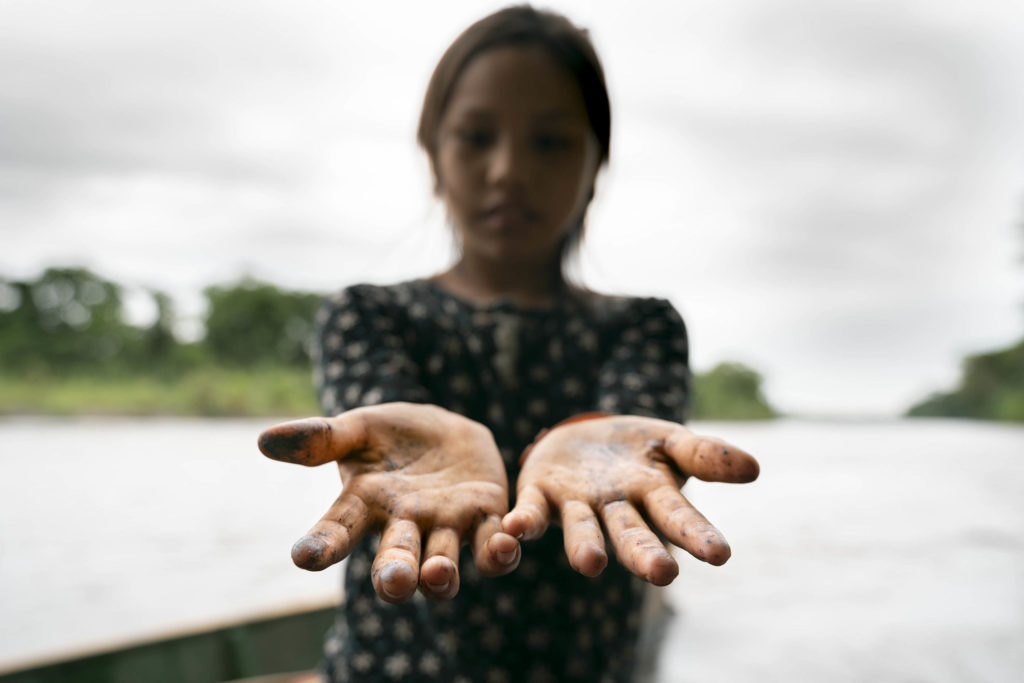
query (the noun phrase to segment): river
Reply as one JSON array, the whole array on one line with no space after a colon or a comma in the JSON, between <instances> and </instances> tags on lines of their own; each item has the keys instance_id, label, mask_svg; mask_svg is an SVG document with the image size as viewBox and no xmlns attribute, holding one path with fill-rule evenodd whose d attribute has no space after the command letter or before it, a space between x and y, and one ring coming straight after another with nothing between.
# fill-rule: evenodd
<instances>
[{"instance_id":1,"label":"river","mask_svg":"<svg viewBox=\"0 0 1024 683\"><path fill-rule=\"evenodd\" d=\"M728 565L716 568L681 558L681 575L665 592L673 608L657 677L662 683L742 683L746 681L1024 681L1024 427L951 421L818 422L782 420L764 423L697 423L694 430L717 434L753 452L762 462L762 478L750 486L688 483L687 494L728 537L735 551ZM337 474L328 467L311 470L268 461L255 450L255 436L274 420L39 418L0 418L0 671L34 660L149 638L303 605L319 605L339 599L337 571L312 574L294 568L287 555L292 542L316 520L338 492Z\"/></svg>"}]
</instances>

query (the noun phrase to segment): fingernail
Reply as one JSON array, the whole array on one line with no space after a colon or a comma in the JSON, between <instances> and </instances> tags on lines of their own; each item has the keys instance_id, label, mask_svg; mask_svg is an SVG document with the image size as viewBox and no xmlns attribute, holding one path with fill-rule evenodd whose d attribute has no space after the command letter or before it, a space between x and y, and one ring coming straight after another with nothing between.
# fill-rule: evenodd
<instances>
[{"instance_id":1,"label":"fingernail","mask_svg":"<svg viewBox=\"0 0 1024 683\"><path fill-rule=\"evenodd\" d=\"M436 584L429 581L425 581L426 584L432 591L440 593L447 591L451 584L451 580L450 579L440 584Z\"/></svg>"},{"instance_id":2,"label":"fingernail","mask_svg":"<svg viewBox=\"0 0 1024 683\"><path fill-rule=\"evenodd\" d=\"M515 558L516 554L515 550L511 551L500 551L496 553L496 557L499 563L506 565L512 563Z\"/></svg>"},{"instance_id":3,"label":"fingernail","mask_svg":"<svg viewBox=\"0 0 1024 683\"><path fill-rule=\"evenodd\" d=\"M400 570L401 566L396 562L391 562L383 567L380 572L379 581L382 592L390 598L398 598L402 596L389 589L389 585L395 577L396 573Z\"/></svg>"}]
</instances>

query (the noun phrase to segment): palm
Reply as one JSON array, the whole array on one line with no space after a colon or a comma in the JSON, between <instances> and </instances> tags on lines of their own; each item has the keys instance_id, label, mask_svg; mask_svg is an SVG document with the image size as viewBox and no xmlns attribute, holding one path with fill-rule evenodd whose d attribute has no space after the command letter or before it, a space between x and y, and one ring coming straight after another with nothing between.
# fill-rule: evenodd
<instances>
[{"instance_id":1,"label":"palm","mask_svg":"<svg viewBox=\"0 0 1024 683\"><path fill-rule=\"evenodd\" d=\"M502 514L507 506L508 493L505 472L500 456L487 430L474 423L437 407L388 405L365 413L367 438L364 446L339 461L339 469L346 491L366 504L377 523L384 524L390 516L418 521L421 525L460 528L480 510L490 514Z\"/></svg>"},{"instance_id":2,"label":"palm","mask_svg":"<svg viewBox=\"0 0 1024 683\"><path fill-rule=\"evenodd\" d=\"M293 559L299 566L318 571L346 557L369 529L382 529L380 546L372 574L381 598L395 603L409 599L418 581L427 595L440 599L450 598L458 591L457 553L463 542L472 542L478 566L484 574L501 574L515 568L518 557L518 543L500 531L500 516L508 510L508 489L503 463L489 431L477 423L434 406L394 403L353 410L331 419L314 418L280 425L261 434L260 449L275 459L309 465L337 461L344 490L327 514L293 547Z\"/></svg>"},{"instance_id":3,"label":"palm","mask_svg":"<svg viewBox=\"0 0 1024 683\"><path fill-rule=\"evenodd\" d=\"M577 434L556 432L538 446L527 461L522 479L535 480L548 492L553 503L561 504L571 500L583 501L594 507L618 500L640 500L649 491L664 485L682 486L684 477L671 466L666 455L658 449L657 442L641 430L623 431L611 431L603 424L600 432L596 430L597 425L580 425L576 430Z\"/></svg>"},{"instance_id":4,"label":"palm","mask_svg":"<svg viewBox=\"0 0 1024 683\"><path fill-rule=\"evenodd\" d=\"M679 488L689 475L711 481L745 482L757 478L757 463L749 455L716 439L698 437L676 423L642 417L615 416L563 425L552 430L531 451L518 480L517 506L504 520L506 532L524 538L534 538L543 533L554 511L564 528L566 552L573 567L587 575L597 575L606 565L605 531L621 563L638 575L658 585L670 582L678 572L678 566L648 525L648 521L667 538L700 559L716 564L725 563L731 551L723 536L681 495Z\"/></svg>"}]
</instances>

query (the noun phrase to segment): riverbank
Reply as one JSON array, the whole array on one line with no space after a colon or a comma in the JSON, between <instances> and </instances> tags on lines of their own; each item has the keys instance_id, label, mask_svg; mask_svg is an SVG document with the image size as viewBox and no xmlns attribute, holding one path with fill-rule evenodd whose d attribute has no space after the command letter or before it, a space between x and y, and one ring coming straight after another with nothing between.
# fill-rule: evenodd
<instances>
[{"instance_id":1,"label":"riverbank","mask_svg":"<svg viewBox=\"0 0 1024 683\"><path fill-rule=\"evenodd\" d=\"M176 375L88 374L59 377L51 375L23 376L0 375L0 415L105 416L163 416L252 417L287 415L310 415L319 413L308 369L299 368L281 368L229 369L209 366L189 370Z\"/></svg>"},{"instance_id":2,"label":"riverbank","mask_svg":"<svg viewBox=\"0 0 1024 683\"><path fill-rule=\"evenodd\" d=\"M187 370L173 372L166 368L156 368L151 372L100 369L95 371L60 374L51 372L37 372L22 375L0 371L0 415L90 416L253 417L319 414L320 410L312 387L311 370L301 366L264 365L235 369L203 362L190 364ZM736 363L722 363L708 372L695 375L694 419L745 420L770 419L778 415L761 393L761 378L755 371Z\"/></svg>"}]
</instances>

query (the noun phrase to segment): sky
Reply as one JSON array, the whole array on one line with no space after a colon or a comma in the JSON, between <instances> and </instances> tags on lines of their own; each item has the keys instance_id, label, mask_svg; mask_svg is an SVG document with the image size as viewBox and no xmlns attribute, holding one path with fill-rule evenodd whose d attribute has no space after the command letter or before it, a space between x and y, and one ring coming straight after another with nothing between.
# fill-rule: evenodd
<instances>
[{"instance_id":1,"label":"sky","mask_svg":"<svg viewBox=\"0 0 1024 683\"><path fill-rule=\"evenodd\" d=\"M611 165L599 180L581 263L582 281L599 291L670 298L689 324L694 369L703 371L724 360L742 361L763 373L768 399L787 413L863 416L896 415L927 394L954 385L963 356L1007 345L1024 335L1024 10L1019 0L848 1L822 0L684 0L676 2L548 2L590 31L607 73L613 111ZM152 311L143 288L158 287L174 295L187 330L202 314L202 287L252 275L290 288L329 291L357 282L391 282L436 273L452 259L445 215L432 196L426 162L413 139L426 81L446 45L466 26L504 2L134 1L0 0L0 278L32 277L51 265L83 265L130 287L129 312L142 322Z\"/></svg>"}]
</instances>

